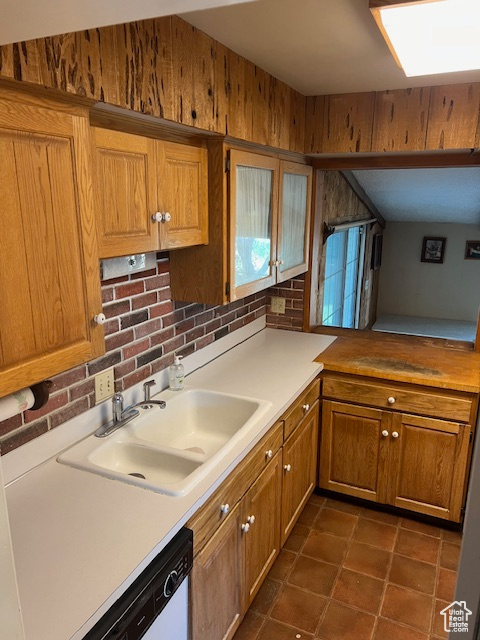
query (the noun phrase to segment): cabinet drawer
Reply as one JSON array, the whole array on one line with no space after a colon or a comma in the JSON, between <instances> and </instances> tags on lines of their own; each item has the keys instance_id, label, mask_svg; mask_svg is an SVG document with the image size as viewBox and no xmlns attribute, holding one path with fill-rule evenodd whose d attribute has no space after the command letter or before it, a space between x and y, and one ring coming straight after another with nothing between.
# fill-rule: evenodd
<instances>
[{"instance_id":1,"label":"cabinet drawer","mask_svg":"<svg viewBox=\"0 0 480 640\"><path fill-rule=\"evenodd\" d=\"M286 440L316 401L319 397L320 393L320 380L316 379L302 394L287 412L284 418L285 423L284 434L284 439Z\"/></svg>"},{"instance_id":2,"label":"cabinet drawer","mask_svg":"<svg viewBox=\"0 0 480 640\"><path fill-rule=\"evenodd\" d=\"M194 531L194 554L198 553L213 534L226 517L272 459L283 444L283 420L275 425L226 479L208 500L195 514L188 522L186 526ZM224 508L228 504L228 511Z\"/></svg>"},{"instance_id":3,"label":"cabinet drawer","mask_svg":"<svg viewBox=\"0 0 480 640\"><path fill-rule=\"evenodd\" d=\"M331 377L325 377L323 384L323 396L327 398L368 405L380 408L454 420L468 423L470 421L473 407L471 398L446 392L421 390L417 390L379 383L371 383L361 380Z\"/></svg>"}]
</instances>

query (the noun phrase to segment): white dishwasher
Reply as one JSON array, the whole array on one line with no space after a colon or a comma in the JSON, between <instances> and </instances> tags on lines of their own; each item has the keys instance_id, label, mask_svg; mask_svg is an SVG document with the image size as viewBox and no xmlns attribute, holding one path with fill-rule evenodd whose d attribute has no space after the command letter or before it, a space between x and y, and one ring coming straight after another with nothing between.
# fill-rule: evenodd
<instances>
[{"instance_id":1,"label":"white dishwasher","mask_svg":"<svg viewBox=\"0 0 480 640\"><path fill-rule=\"evenodd\" d=\"M83 640L188 640L188 576L191 570L193 558L193 532L184 527L87 634Z\"/></svg>"}]
</instances>

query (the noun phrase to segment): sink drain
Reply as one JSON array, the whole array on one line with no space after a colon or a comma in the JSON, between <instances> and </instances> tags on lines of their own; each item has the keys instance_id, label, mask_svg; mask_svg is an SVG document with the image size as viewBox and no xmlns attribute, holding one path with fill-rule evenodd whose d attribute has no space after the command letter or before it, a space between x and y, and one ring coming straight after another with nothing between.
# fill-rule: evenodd
<instances>
[{"instance_id":1,"label":"sink drain","mask_svg":"<svg viewBox=\"0 0 480 640\"><path fill-rule=\"evenodd\" d=\"M142 479L146 479L146 477L142 474L137 472L133 472L128 474L129 475L138 478Z\"/></svg>"}]
</instances>

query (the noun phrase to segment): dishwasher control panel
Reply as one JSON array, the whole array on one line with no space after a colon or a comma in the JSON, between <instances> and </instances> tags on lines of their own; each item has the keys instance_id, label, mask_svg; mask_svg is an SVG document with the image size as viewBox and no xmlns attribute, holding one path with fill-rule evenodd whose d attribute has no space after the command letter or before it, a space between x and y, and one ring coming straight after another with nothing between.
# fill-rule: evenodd
<instances>
[{"instance_id":1,"label":"dishwasher control panel","mask_svg":"<svg viewBox=\"0 0 480 640\"><path fill-rule=\"evenodd\" d=\"M145 634L157 617L168 604L169 600L191 571L193 560L193 532L187 528L183 528L106 613L84 638L84 640L140 640Z\"/></svg>"}]
</instances>

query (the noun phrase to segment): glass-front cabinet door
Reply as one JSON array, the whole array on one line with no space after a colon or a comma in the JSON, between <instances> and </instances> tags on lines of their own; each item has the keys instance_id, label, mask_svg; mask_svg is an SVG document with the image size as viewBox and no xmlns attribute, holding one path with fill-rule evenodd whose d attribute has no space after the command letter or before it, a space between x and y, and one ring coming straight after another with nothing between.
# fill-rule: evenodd
<instances>
[{"instance_id":1,"label":"glass-front cabinet door","mask_svg":"<svg viewBox=\"0 0 480 640\"><path fill-rule=\"evenodd\" d=\"M230 300L244 297L275 284L276 275L278 183L279 163L278 159L238 150L230 150Z\"/></svg>"},{"instance_id":2,"label":"glass-front cabinet door","mask_svg":"<svg viewBox=\"0 0 480 640\"><path fill-rule=\"evenodd\" d=\"M281 162L280 169L280 203L278 229L278 253L277 257L278 269L277 281L282 282L308 270L310 210L311 206L311 192L312 170L310 166L289 162Z\"/></svg>"}]
</instances>

